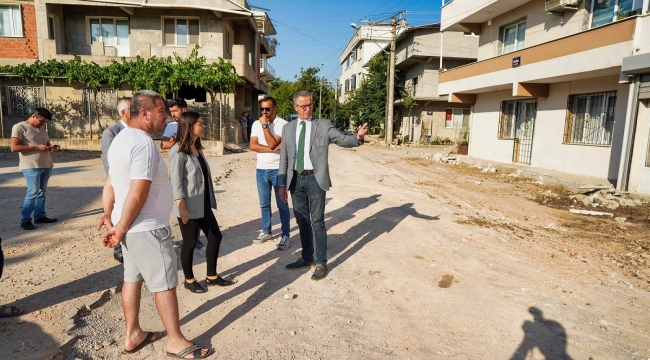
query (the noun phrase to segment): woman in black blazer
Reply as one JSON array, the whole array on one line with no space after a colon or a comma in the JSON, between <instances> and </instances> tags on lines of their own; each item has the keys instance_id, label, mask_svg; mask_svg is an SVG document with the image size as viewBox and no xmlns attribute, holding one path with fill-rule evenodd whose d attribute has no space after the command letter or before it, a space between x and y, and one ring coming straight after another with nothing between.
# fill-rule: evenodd
<instances>
[{"instance_id":1,"label":"woman in black blazer","mask_svg":"<svg viewBox=\"0 0 650 360\"><path fill-rule=\"evenodd\" d=\"M174 198L173 213L178 219L183 241L181 252L181 263L185 278L184 287L194 293L202 293L208 291L195 280L192 268L193 252L196 245L199 228L205 233L208 241L206 252L207 276L205 285L227 286L235 283L222 278L216 273L217 261L222 235L212 209L216 209L216 201L212 184L210 170L202 151L201 138L204 134L205 126L198 112L188 111L180 115L176 142L169 152L170 170L170 176Z\"/></svg>"}]
</instances>

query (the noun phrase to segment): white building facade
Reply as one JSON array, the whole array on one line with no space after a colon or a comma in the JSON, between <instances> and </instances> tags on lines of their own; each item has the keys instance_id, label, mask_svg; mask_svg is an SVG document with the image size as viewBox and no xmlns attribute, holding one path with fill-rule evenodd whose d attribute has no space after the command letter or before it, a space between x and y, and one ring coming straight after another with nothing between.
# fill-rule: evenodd
<instances>
[{"instance_id":1,"label":"white building facade","mask_svg":"<svg viewBox=\"0 0 650 360\"><path fill-rule=\"evenodd\" d=\"M644 67L638 64L630 67L629 75L622 72L623 59L650 52L647 44L650 33L648 26L649 0L533 0L454 0L442 6L442 31L471 31L479 35L478 62L439 73L438 95L448 95L450 102L473 105L469 155L498 162L526 164L531 166L606 179L622 188L628 186L617 180L624 174L629 177L633 164L627 162L630 125L636 115L630 114L634 97L638 98ZM645 110L642 103L640 114Z\"/></svg>"}]
</instances>

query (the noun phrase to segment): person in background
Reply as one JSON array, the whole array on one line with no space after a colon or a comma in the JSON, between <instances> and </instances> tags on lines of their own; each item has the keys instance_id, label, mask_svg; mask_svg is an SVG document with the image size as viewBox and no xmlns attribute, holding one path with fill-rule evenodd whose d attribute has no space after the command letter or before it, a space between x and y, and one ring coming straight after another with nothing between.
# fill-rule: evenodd
<instances>
[{"instance_id":1,"label":"person in background","mask_svg":"<svg viewBox=\"0 0 650 360\"><path fill-rule=\"evenodd\" d=\"M255 121L255 120L252 116L250 111L247 111L247 116L246 114L247 122L247 133L249 141L250 141L251 133L253 124Z\"/></svg>"},{"instance_id":2,"label":"person in background","mask_svg":"<svg viewBox=\"0 0 650 360\"><path fill-rule=\"evenodd\" d=\"M286 250L290 245L290 213L288 204L280 199L279 195L278 172L280 157L279 151L281 147L282 138L281 136L283 127L288 123L284 120L276 116L277 105L274 97L265 97L260 102L261 118L253 124L250 143L250 149L257 152L256 178L262 221L262 230L253 243L261 244L268 240L274 239L271 230L271 191L275 193L276 204L280 215L282 236L277 246L278 250Z\"/></svg>"},{"instance_id":3,"label":"person in background","mask_svg":"<svg viewBox=\"0 0 650 360\"><path fill-rule=\"evenodd\" d=\"M161 141L161 149L170 149L175 143L175 136L177 132L178 124L178 120L181 114L187 111L187 104L185 100L181 98L176 98L168 101L168 107L173 121L167 124L163 133Z\"/></svg>"},{"instance_id":4,"label":"person in background","mask_svg":"<svg viewBox=\"0 0 650 360\"><path fill-rule=\"evenodd\" d=\"M27 185L26 195L23 202L20 227L25 230L32 230L36 228L32 222L32 212L34 217L34 223L55 223L58 219L47 217L45 208L46 192L49 179L52 173L53 164L50 153L58 149L59 145L52 145L44 125L53 118L51 112L44 108L35 108L28 119L13 126L12 130L10 148L11 152L19 152L19 167L22 171Z\"/></svg>"},{"instance_id":5,"label":"person in background","mask_svg":"<svg viewBox=\"0 0 650 360\"><path fill-rule=\"evenodd\" d=\"M192 270L193 258L193 251L196 243L197 233L200 228L205 233L208 241L206 253L207 277L205 282L207 286L225 286L234 285L232 281L226 280L217 275L217 261L222 235L217 221L212 210L217 208L210 170L202 150L201 138L204 134L205 126L198 112L189 111L181 114L179 124L176 143L169 152L170 176L174 198L173 213L178 219L179 227L184 240L181 251L181 263L185 279L184 287L194 293L202 293L206 291L195 278Z\"/></svg>"},{"instance_id":6,"label":"person in background","mask_svg":"<svg viewBox=\"0 0 650 360\"><path fill-rule=\"evenodd\" d=\"M130 111L131 97L123 97L118 100L117 109L120 117L120 121L110 126L104 130L101 140L102 158L104 167L107 174L109 173L109 167L107 155L111 144L116 135L122 130L128 126L130 119ZM121 245L118 244L113 250L114 254L114 259L122 263L123 259Z\"/></svg>"},{"instance_id":7,"label":"person in background","mask_svg":"<svg viewBox=\"0 0 650 360\"><path fill-rule=\"evenodd\" d=\"M241 118L240 119L240 124L242 131L242 139L245 143L249 141L249 136L247 122L248 122L247 113L248 112L244 111Z\"/></svg>"}]
</instances>

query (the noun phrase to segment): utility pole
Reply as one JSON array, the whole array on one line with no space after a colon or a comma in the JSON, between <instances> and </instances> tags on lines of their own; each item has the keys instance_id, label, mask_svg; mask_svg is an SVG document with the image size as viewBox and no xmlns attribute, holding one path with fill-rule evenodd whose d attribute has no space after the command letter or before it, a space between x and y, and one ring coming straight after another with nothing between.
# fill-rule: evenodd
<instances>
[{"instance_id":1,"label":"utility pole","mask_svg":"<svg viewBox=\"0 0 650 360\"><path fill-rule=\"evenodd\" d=\"M391 23L391 40L389 60L388 88L387 111L387 117L385 129L385 141L388 145L392 144L393 138L393 123L394 101L394 89L395 67L395 56L397 24L396 16L393 16Z\"/></svg>"},{"instance_id":2,"label":"utility pole","mask_svg":"<svg viewBox=\"0 0 650 360\"><path fill-rule=\"evenodd\" d=\"M322 99L322 87L323 79L321 75L320 80L319 98L319 118L321 118ZM321 70L322 70L324 63L321 63Z\"/></svg>"},{"instance_id":3,"label":"utility pole","mask_svg":"<svg viewBox=\"0 0 650 360\"><path fill-rule=\"evenodd\" d=\"M334 126L337 127L337 117L338 97L338 93L339 81L338 77L335 81L335 85L334 104L334 112L333 116Z\"/></svg>"}]
</instances>

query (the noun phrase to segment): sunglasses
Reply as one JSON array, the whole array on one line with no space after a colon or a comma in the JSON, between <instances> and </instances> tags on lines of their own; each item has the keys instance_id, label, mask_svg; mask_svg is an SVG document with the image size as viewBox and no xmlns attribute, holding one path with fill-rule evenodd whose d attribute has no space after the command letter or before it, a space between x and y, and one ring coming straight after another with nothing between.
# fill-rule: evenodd
<instances>
[{"instance_id":1,"label":"sunglasses","mask_svg":"<svg viewBox=\"0 0 650 360\"><path fill-rule=\"evenodd\" d=\"M311 104L299 105L296 104L295 106L297 106L301 108L303 109L301 110L306 110L310 108L312 108L313 104L309 103Z\"/></svg>"},{"instance_id":2,"label":"sunglasses","mask_svg":"<svg viewBox=\"0 0 650 360\"><path fill-rule=\"evenodd\" d=\"M260 107L260 109L262 112L266 111L270 111L269 112L273 109L276 107L275 106L271 107Z\"/></svg>"},{"instance_id":3,"label":"sunglasses","mask_svg":"<svg viewBox=\"0 0 650 360\"><path fill-rule=\"evenodd\" d=\"M185 104L187 104L184 99L177 98L168 101L167 104L168 107L177 106L184 107L188 106Z\"/></svg>"}]
</instances>

